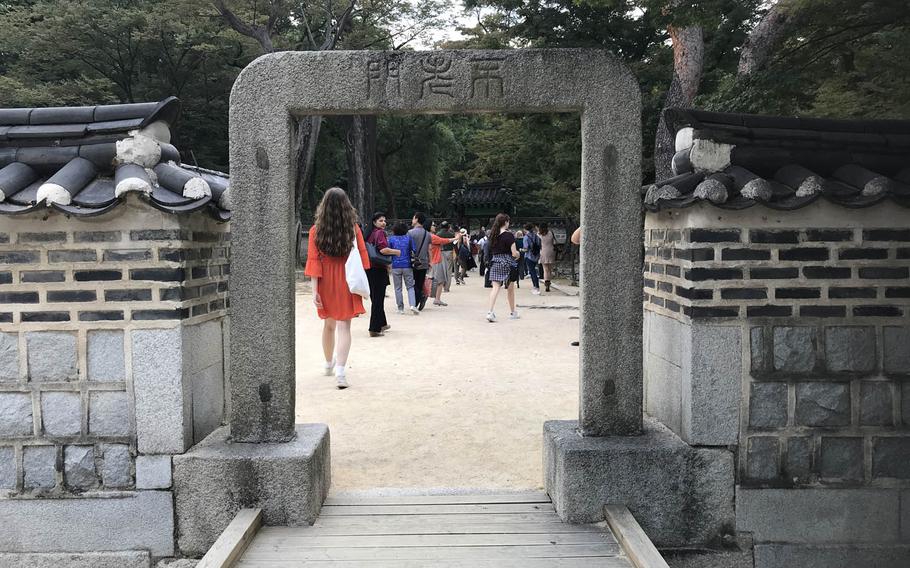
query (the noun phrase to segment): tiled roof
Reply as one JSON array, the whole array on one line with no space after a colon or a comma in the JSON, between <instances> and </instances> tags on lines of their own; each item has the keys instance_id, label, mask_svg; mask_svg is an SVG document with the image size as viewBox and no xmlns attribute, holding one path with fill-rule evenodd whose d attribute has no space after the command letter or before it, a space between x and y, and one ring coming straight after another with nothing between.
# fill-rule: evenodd
<instances>
[{"instance_id":1,"label":"tiled roof","mask_svg":"<svg viewBox=\"0 0 910 568\"><path fill-rule=\"evenodd\" d=\"M512 203L512 190L502 186L502 182L496 181L486 182L464 186L453 189L450 199L451 203L455 205L476 206L485 206L506 205Z\"/></svg>"},{"instance_id":2,"label":"tiled roof","mask_svg":"<svg viewBox=\"0 0 910 568\"><path fill-rule=\"evenodd\" d=\"M724 209L743 209L759 204L776 210L793 210L822 198L850 209L866 207L888 200L904 207L910 207L910 121L843 120L781 117L720 113L683 109L669 109L667 113L668 125L676 135L676 153L671 164L674 176L643 188L645 207L651 211L685 207L705 201Z\"/></svg>"},{"instance_id":3,"label":"tiled roof","mask_svg":"<svg viewBox=\"0 0 910 568\"><path fill-rule=\"evenodd\" d=\"M171 144L169 127L179 115L180 101L171 97L160 102L82 107L0 109L0 214L12 215L50 208L75 216L93 216L107 212L123 202L126 193L137 192L154 207L170 213L205 211L222 221L230 218L229 178L226 174L181 164L178 150Z\"/></svg>"}]
</instances>

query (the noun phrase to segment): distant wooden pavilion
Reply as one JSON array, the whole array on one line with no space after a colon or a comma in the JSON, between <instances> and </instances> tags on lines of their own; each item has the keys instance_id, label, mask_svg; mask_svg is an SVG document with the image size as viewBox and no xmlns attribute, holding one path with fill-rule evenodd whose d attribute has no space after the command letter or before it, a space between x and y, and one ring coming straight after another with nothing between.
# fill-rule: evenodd
<instances>
[{"instance_id":1,"label":"distant wooden pavilion","mask_svg":"<svg viewBox=\"0 0 910 568\"><path fill-rule=\"evenodd\" d=\"M454 216L459 224L463 226L486 225L492 217L502 212L511 214L513 212L514 194L512 189L503 186L500 180L454 187L450 196L450 202ZM477 221L472 225L471 220Z\"/></svg>"}]
</instances>

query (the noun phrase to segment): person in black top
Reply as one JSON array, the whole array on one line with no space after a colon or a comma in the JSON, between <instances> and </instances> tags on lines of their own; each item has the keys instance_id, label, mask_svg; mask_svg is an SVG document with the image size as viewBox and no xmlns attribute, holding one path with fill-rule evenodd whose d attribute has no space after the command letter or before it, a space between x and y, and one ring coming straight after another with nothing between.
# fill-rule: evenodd
<instances>
[{"instance_id":1,"label":"person in black top","mask_svg":"<svg viewBox=\"0 0 910 568\"><path fill-rule=\"evenodd\" d=\"M491 323L496 321L494 309L499 292L502 286L506 286L508 302L511 310L510 319L519 319L515 304L515 288L512 284L518 279L517 262L519 253L515 243L515 236L508 230L510 218L507 214L501 213L495 217L490 236L490 245L491 260L488 271L493 288L490 295L490 308L486 318Z\"/></svg>"}]
</instances>

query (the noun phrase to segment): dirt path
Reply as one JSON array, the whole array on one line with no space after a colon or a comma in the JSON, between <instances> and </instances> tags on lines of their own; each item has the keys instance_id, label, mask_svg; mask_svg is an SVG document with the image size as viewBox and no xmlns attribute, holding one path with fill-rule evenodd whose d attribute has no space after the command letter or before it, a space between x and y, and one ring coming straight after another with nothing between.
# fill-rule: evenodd
<instances>
[{"instance_id":1,"label":"dirt path","mask_svg":"<svg viewBox=\"0 0 910 568\"><path fill-rule=\"evenodd\" d=\"M393 289L389 288L385 305L391 328L383 338L368 338L368 317L354 319L354 339L347 375L352 387L341 392L334 387L334 378L322 376L322 354L318 339L321 328L306 284L297 287L297 422L325 422L331 427L332 491L381 493L387 490L525 490L542 488L542 426L545 420L577 418L579 348L570 346L578 331L578 298L557 293L532 296L529 281L516 293L522 319L510 322L504 295L497 308L498 322L492 325L484 320L488 291L475 271L464 286L454 286L443 298L449 307L428 306L420 316L396 315ZM497 355L492 346L509 346L509 356Z\"/></svg>"}]
</instances>

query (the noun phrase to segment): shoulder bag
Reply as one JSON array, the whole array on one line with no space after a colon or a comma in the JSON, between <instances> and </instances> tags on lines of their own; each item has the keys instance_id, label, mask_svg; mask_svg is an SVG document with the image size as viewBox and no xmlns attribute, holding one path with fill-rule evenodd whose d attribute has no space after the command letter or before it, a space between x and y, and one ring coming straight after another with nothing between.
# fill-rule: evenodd
<instances>
[{"instance_id":1,"label":"shoulder bag","mask_svg":"<svg viewBox=\"0 0 910 568\"><path fill-rule=\"evenodd\" d=\"M369 298L370 294L369 282L363 266L355 235L352 248L345 263L345 276L349 291L353 294L361 296L365 298Z\"/></svg>"}]
</instances>

